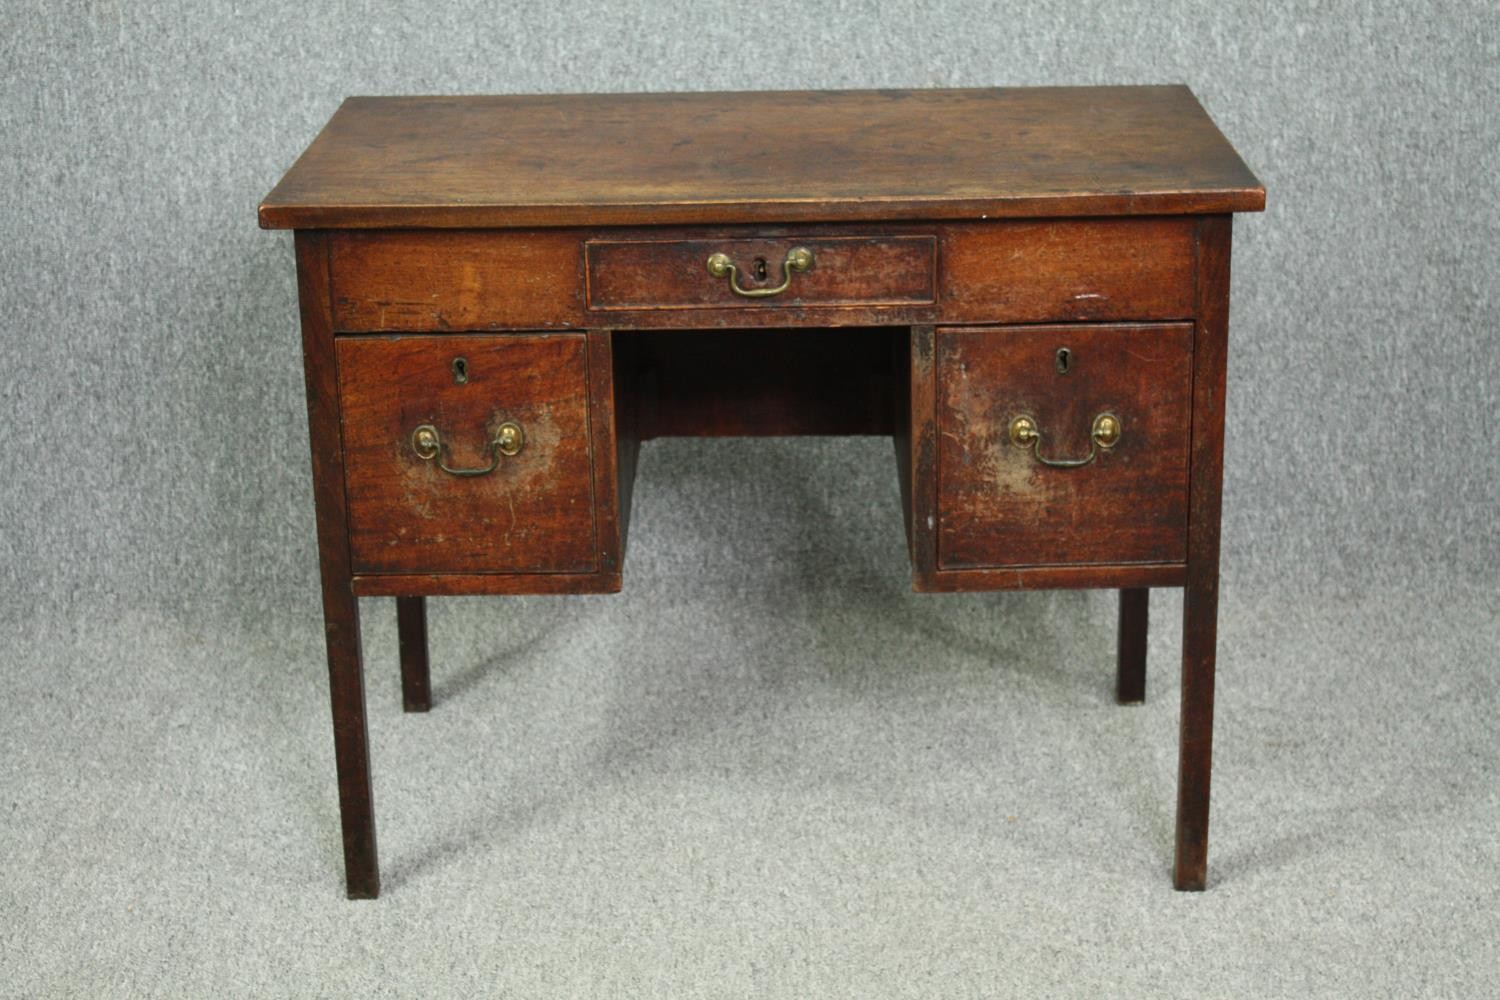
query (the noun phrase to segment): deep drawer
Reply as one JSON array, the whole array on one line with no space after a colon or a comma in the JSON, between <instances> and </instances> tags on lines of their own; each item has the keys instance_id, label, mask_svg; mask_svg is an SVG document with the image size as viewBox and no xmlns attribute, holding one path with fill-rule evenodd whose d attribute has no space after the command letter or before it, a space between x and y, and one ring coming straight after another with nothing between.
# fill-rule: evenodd
<instances>
[{"instance_id":1,"label":"deep drawer","mask_svg":"<svg viewBox=\"0 0 1500 1000\"><path fill-rule=\"evenodd\" d=\"M1148 325L1071 325L937 330L935 336L937 440L937 563L940 570L1091 564L1179 563L1185 560L1193 339L1191 323Z\"/></svg>"},{"instance_id":2,"label":"deep drawer","mask_svg":"<svg viewBox=\"0 0 1500 1000\"><path fill-rule=\"evenodd\" d=\"M597 569L588 397L587 347L584 334L429 336L343 337L337 345L352 566L356 573L583 573Z\"/></svg>"},{"instance_id":3,"label":"deep drawer","mask_svg":"<svg viewBox=\"0 0 1500 1000\"><path fill-rule=\"evenodd\" d=\"M936 239L930 235L896 235L652 240L592 240L585 245L588 307L593 310L783 308L818 306L906 306L933 303L936 284Z\"/></svg>"}]
</instances>

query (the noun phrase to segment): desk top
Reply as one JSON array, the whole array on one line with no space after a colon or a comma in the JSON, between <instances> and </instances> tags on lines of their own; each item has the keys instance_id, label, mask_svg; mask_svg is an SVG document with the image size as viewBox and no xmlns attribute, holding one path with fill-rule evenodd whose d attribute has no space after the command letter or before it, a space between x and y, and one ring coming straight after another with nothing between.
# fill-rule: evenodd
<instances>
[{"instance_id":1,"label":"desk top","mask_svg":"<svg viewBox=\"0 0 1500 1000\"><path fill-rule=\"evenodd\" d=\"M263 228L512 227L764 223L1214 213L1262 210L1265 191L1185 86L1115 87L479 97L351 97L342 106L259 208Z\"/></svg>"}]
</instances>

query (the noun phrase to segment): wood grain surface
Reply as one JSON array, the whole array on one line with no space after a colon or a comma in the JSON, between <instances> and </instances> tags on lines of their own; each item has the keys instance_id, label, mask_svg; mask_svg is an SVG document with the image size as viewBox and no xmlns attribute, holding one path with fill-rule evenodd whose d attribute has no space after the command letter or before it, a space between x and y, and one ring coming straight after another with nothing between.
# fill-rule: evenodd
<instances>
[{"instance_id":1,"label":"wood grain surface","mask_svg":"<svg viewBox=\"0 0 1500 1000\"><path fill-rule=\"evenodd\" d=\"M834 305L930 304L935 298L936 241L932 235L879 235L834 237L795 233L780 237L632 240L597 240L585 244L588 307L593 310L710 308L774 310L807 306ZM787 290L774 296L745 297L730 289L730 278L710 276L705 265L711 254L724 253L736 267L735 283L746 292L778 287L786 277L783 265L789 251L800 246L814 254L813 264L804 272L792 271Z\"/></svg>"},{"instance_id":2,"label":"wood grain surface","mask_svg":"<svg viewBox=\"0 0 1500 1000\"><path fill-rule=\"evenodd\" d=\"M984 218L1257 211L1264 207L1264 190L1185 86L1131 86L992 89L460 97L350 97L259 208L260 224L267 228L495 227Z\"/></svg>"},{"instance_id":3,"label":"wood grain surface","mask_svg":"<svg viewBox=\"0 0 1500 1000\"><path fill-rule=\"evenodd\" d=\"M1188 541L1188 571L1183 600L1181 711L1176 841L1173 877L1177 890L1201 891L1206 888L1217 639L1217 623L1232 228L1232 216L1217 216L1200 219L1200 261L1196 311L1199 318L1193 382L1190 503Z\"/></svg>"},{"instance_id":4,"label":"wood grain surface","mask_svg":"<svg viewBox=\"0 0 1500 1000\"><path fill-rule=\"evenodd\" d=\"M337 344L352 563L355 574L445 572L590 573L597 568L590 433L587 340L584 334L340 338ZM491 459L487 444L501 422L516 421L526 434L524 448L487 475L462 479L417 456L410 439L417 425L434 424L443 438L443 459L453 468L482 467ZM466 382L456 383L451 364L459 356L466 360Z\"/></svg>"},{"instance_id":5,"label":"wood grain surface","mask_svg":"<svg viewBox=\"0 0 1500 1000\"><path fill-rule=\"evenodd\" d=\"M380 883L358 602L352 588L347 504L344 485L345 461L340 432L340 400L337 376L336 343L330 307L328 239L324 233L298 232L295 241L308 420L326 648L347 894L350 899L373 899L379 896Z\"/></svg>"},{"instance_id":6,"label":"wood grain surface","mask_svg":"<svg viewBox=\"0 0 1500 1000\"><path fill-rule=\"evenodd\" d=\"M1189 438L1193 360L1191 324L1167 324L1151 326L1085 325L938 330L936 339L937 501L938 564L941 569L990 568L1065 564L1182 563L1186 558ZM1051 468L1039 462L1032 450L1011 443L1008 426L1015 416L1032 416L1041 430L1040 455L1053 459L1076 460L1090 454L1090 429L1097 414L1116 414L1123 428L1119 442L1080 468ZM1057 371L1056 351L1069 350L1068 372Z\"/></svg>"},{"instance_id":7,"label":"wood grain surface","mask_svg":"<svg viewBox=\"0 0 1500 1000\"><path fill-rule=\"evenodd\" d=\"M259 209L263 227L294 228L347 888L352 897L374 897L379 884L356 596L396 595L405 707L431 704L424 596L618 591L640 441L674 435L891 434L915 590L940 592L1104 586L1121 589L1116 693L1125 702L1144 696L1149 588L1184 586L1182 720L1174 883L1180 890L1205 887L1213 709L1231 212L1263 209L1264 191L1185 86L965 90L493 97L349 98ZM511 419L526 430L526 447L484 476L456 478L415 453L412 430L435 424L452 467L485 466L497 425ZM1088 453L1094 417L1112 412L1123 426L1120 442L1080 468L1051 468L1009 440L1010 419L1025 413L1042 427L1041 455L1073 459ZM817 261L779 296L745 300L703 266L712 251L731 254L746 288L777 284L787 248L811 246Z\"/></svg>"},{"instance_id":8,"label":"wood grain surface","mask_svg":"<svg viewBox=\"0 0 1500 1000\"><path fill-rule=\"evenodd\" d=\"M607 327L614 330L735 327L806 327L1191 318L1194 306L1196 223L1192 218L1153 217L962 223L732 227L671 227L619 230L497 230L336 232L330 235L334 320L339 332L438 331ZM787 297L738 299L703 266L711 250L733 251L744 267L763 255L771 268L792 245L824 246L823 263L795 276ZM588 278L595 309L585 301L585 246ZM936 237L936 265L928 242Z\"/></svg>"},{"instance_id":9,"label":"wood grain surface","mask_svg":"<svg viewBox=\"0 0 1500 1000\"><path fill-rule=\"evenodd\" d=\"M334 233L330 240L334 321L340 331L369 332L576 328L584 326L580 235L564 231L507 231L503 233L472 231L433 233L399 231Z\"/></svg>"}]
</instances>

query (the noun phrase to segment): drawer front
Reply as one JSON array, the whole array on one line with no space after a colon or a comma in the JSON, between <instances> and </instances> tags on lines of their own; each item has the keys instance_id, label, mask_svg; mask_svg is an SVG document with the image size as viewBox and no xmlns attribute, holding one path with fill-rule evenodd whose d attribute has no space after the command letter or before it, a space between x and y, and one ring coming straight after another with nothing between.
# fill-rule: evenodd
<instances>
[{"instance_id":1,"label":"drawer front","mask_svg":"<svg viewBox=\"0 0 1500 1000\"><path fill-rule=\"evenodd\" d=\"M1131 218L952 224L944 230L940 292L943 323L964 324L1186 319L1194 315L1197 256L1197 222L1191 218Z\"/></svg>"},{"instance_id":2,"label":"drawer front","mask_svg":"<svg viewBox=\"0 0 1500 1000\"><path fill-rule=\"evenodd\" d=\"M521 335L341 337L337 350L352 565L356 573L587 573L597 569L588 396L588 354L584 334Z\"/></svg>"},{"instance_id":3,"label":"drawer front","mask_svg":"<svg viewBox=\"0 0 1500 1000\"><path fill-rule=\"evenodd\" d=\"M583 327L579 239L576 233L564 231L340 232L330 237L330 263L335 327L342 332L448 331L491 329L562 329Z\"/></svg>"},{"instance_id":4,"label":"drawer front","mask_svg":"<svg viewBox=\"0 0 1500 1000\"><path fill-rule=\"evenodd\" d=\"M743 229L352 231L329 235L334 326L340 333L608 329L1031 323L1190 318L1194 308L1197 220L1184 217L885 224L751 232ZM708 257L722 253L735 268L735 280L745 292L772 289L784 279L786 254L798 246L812 252L811 267L793 272L785 292L748 298L732 291L728 277L709 274Z\"/></svg>"},{"instance_id":5,"label":"drawer front","mask_svg":"<svg viewBox=\"0 0 1500 1000\"><path fill-rule=\"evenodd\" d=\"M1147 325L1070 325L938 330L935 335L935 413L938 439L937 564L945 570L1088 564L1177 563L1185 561L1193 340L1191 323Z\"/></svg>"},{"instance_id":6,"label":"drawer front","mask_svg":"<svg viewBox=\"0 0 1500 1000\"><path fill-rule=\"evenodd\" d=\"M676 240L593 240L585 245L588 307L593 310L693 309L779 309L827 306L908 306L934 303L936 283L936 239L932 235L813 237L795 236Z\"/></svg>"}]
</instances>

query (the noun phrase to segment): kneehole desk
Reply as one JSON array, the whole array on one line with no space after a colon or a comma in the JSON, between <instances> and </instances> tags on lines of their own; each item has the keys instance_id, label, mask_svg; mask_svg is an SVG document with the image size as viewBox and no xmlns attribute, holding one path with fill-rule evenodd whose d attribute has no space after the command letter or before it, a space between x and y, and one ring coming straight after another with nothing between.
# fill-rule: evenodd
<instances>
[{"instance_id":1,"label":"kneehole desk","mask_svg":"<svg viewBox=\"0 0 1500 1000\"><path fill-rule=\"evenodd\" d=\"M376 897L379 886L357 597L396 596L405 709L429 709L425 596L617 592L620 586L639 443L672 435L887 435L893 440L915 590L1119 589L1118 692L1122 703L1144 698L1148 588L1185 587L1181 734L1174 885L1202 890L1206 871L1232 212L1262 210L1264 191L1185 86L852 92L349 98L259 208L261 226L294 230L347 889L350 897Z\"/></svg>"}]
</instances>

